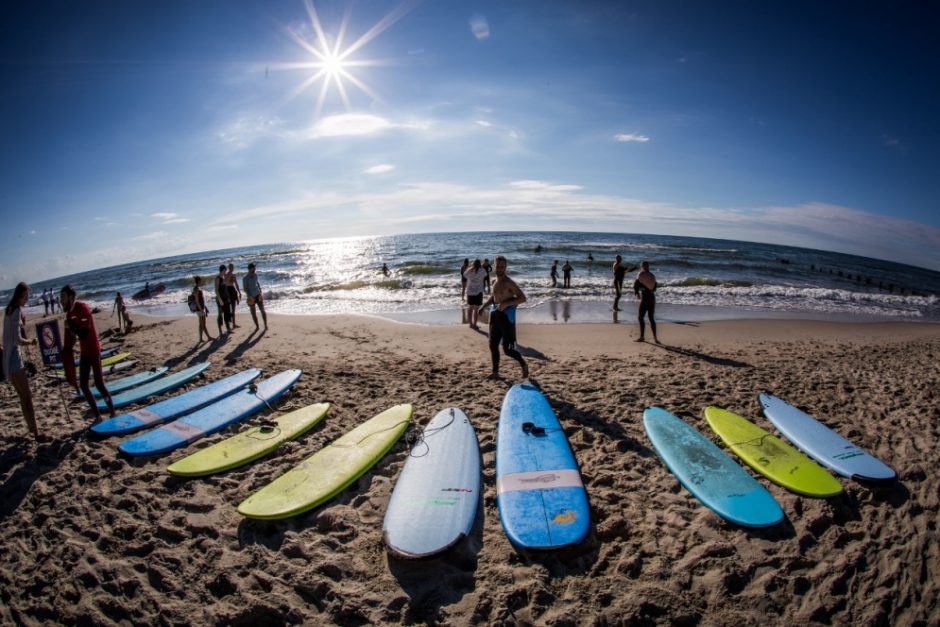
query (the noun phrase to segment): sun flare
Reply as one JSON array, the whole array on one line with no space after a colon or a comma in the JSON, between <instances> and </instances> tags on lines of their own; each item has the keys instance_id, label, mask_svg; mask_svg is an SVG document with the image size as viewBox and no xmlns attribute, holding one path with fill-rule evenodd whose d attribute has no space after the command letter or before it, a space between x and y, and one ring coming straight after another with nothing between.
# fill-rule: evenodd
<instances>
[{"instance_id":1,"label":"sun flare","mask_svg":"<svg viewBox=\"0 0 940 627\"><path fill-rule=\"evenodd\" d=\"M321 113L333 86L348 112L352 107L347 86L351 85L374 100L381 102L381 98L361 79L354 75L353 68L371 67L385 65L386 61L374 59L363 59L354 57L364 46L404 16L412 8L407 4L401 4L368 30L351 44L344 46L344 41L350 18L348 9L336 33L325 31L312 0L303 0L310 20L297 28L285 28L286 34L311 57L304 61L277 65L273 69L307 70L311 74L288 96L291 101L316 84L321 83L316 103L316 115Z\"/></svg>"}]
</instances>

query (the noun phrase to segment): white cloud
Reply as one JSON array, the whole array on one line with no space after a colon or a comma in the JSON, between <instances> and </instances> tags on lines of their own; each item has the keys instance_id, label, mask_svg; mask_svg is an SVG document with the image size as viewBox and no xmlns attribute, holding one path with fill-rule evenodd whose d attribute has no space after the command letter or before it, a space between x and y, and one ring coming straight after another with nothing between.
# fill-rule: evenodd
<instances>
[{"instance_id":1,"label":"white cloud","mask_svg":"<svg viewBox=\"0 0 940 627\"><path fill-rule=\"evenodd\" d=\"M161 220L169 220L177 218L179 214L175 213L163 212L157 212L159 213L154 213L149 216Z\"/></svg>"},{"instance_id":2,"label":"white cloud","mask_svg":"<svg viewBox=\"0 0 940 627\"><path fill-rule=\"evenodd\" d=\"M172 219L164 220L164 224L168 224L185 223L190 222L190 218L176 218Z\"/></svg>"},{"instance_id":3,"label":"white cloud","mask_svg":"<svg viewBox=\"0 0 940 627\"><path fill-rule=\"evenodd\" d=\"M484 16L477 14L471 17L469 22L472 33L477 40L483 40L489 38L490 32L488 21Z\"/></svg>"},{"instance_id":4,"label":"white cloud","mask_svg":"<svg viewBox=\"0 0 940 627\"><path fill-rule=\"evenodd\" d=\"M396 169L394 165L386 164L382 164L373 166L363 171L363 173L368 174L381 174L390 172Z\"/></svg>"},{"instance_id":5,"label":"white cloud","mask_svg":"<svg viewBox=\"0 0 940 627\"><path fill-rule=\"evenodd\" d=\"M310 131L310 138L371 135L393 128L394 126L389 120L372 114L360 114L351 113L331 116L319 120Z\"/></svg>"},{"instance_id":6,"label":"white cloud","mask_svg":"<svg viewBox=\"0 0 940 627\"><path fill-rule=\"evenodd\" d=\"M641 134L625 133L615 134L614 139L619 142L632 142L645 143L650 141L650 137Z\"/></svg>"},{"instance_id":7,"label":"white cloud","mask_svg":"<svg viewBox=\"0 0 940 627\"><path fill-rule=\"evenodd\" d=\"M241 115L216 132L216 137L221 143L234 150L241 150L248 147L261 138L278 134L284 122L276 116L271 117L260 115Z\"/></svg>"},{"instance_id":8,"label":"white cloud","mask_svg":"<svg viewBox=\"0 0 940 627\"><path fill-rule=\"evenodd\" d=\"M167 237L168 233L164 231L158 231L147 234L138 236L131 238L135 241L152 241Z\"/></svg>"},{"instance_id":9,"label":"white cloud","mask_svg":"<svg viewBox=\"0 0 940 627\"><path fill-rule=\"evenodd\" d=\"M493 126L493 124L485 120L477 120L476 123L477 125L488 128Z\"/></svg>"},{"instance_id":10,"label":"white cloud","mask_svg":"<svg viewBox=\"0 0 940 627\"><path fill-rule=\"evenodd\" d=\"M237 224L223 224L219 225L214 225L207 228L207 230L213 232L230 230L239 228Z\"/></svg>"}]
</instances>

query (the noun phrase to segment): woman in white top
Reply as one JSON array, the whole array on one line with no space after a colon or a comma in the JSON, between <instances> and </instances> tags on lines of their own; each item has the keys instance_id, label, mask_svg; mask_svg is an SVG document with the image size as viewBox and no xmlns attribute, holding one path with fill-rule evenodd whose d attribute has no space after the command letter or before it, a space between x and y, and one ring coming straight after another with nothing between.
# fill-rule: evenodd
<instances>
[{"instance_id":1,"label":"woman in white top","mask_svg":"<svg viewBox=\"0 0 940 627\"><path fill-rule=\"evenodd\" d=\"M36 440L40 439L36 423L32 397L25 368L19 350L19 346L37 343L35 339L29 340L25 339L25 329L22 309L28 301L29 289L26 283L21 282L16 286L10 301L6 307L3 328L3 370L7 380L11 382L19 397L23 415L29 431Z\"/></svg>"},{"instance_id":2,"label":"woman in white top","mask_svg":"<svg viewBox=\"0 0 940 627\"><path fill-rule=\"evenodd\" d=\"M466 288L467 302L469 310L469 324L472 329L478 330L478 315L480 306L483 300L484 282L486 274L479 259L476 259L471 267L464 271L463 276L466 281Z\"/></svg>"}]
</instances>

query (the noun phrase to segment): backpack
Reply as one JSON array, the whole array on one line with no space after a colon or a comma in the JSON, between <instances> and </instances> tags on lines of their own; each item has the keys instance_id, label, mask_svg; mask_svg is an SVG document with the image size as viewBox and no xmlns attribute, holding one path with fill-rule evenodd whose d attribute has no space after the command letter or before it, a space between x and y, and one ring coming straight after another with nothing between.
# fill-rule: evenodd
<instances>
[{"instance_id":1,"label":"backpack","mask_svg":"<svg viewBox=\"0 0 940 627\"><path fill-rule=\"evenodd\" d=\"M191 312L198 312L198 307L195 296L194 294L190 293L187 301L189 308Z\"/></svg>"}]
</instances>

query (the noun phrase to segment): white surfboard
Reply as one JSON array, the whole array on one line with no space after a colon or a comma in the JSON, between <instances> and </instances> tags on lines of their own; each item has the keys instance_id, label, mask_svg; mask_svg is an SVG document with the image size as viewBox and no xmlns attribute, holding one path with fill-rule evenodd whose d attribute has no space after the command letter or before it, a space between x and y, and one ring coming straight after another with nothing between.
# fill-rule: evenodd
<instances>
[{"instance_id":1,"label":"white surfboard","mask_svg":"<svg viewBox=\"0 0 940 627\"><path fill-rule=\"evenodd\" d=\"M822 424L815 418L769 393L764 392L758 396L764 413L777 429L806 454L824 466L843 476L855 479L878 481L886 481L896 478L896 472L884 463Z\"/></svg>"},{"instance_id":2,"label":"white surfboard","mask_svg":"<svg viewBox=\"0 0 940 627\"><path fill-rule=\"evenodd\" d=\"M412 448L390 498L383 525L383 536L390 553L405 558L417 558L429 556L443 551L454 545L470 533L478 507L481 489L481 472L479 447L475 431L467 416L458 408L448 408L438 413L427 425L421 437Z\"/></svg>"}]
</instances>

